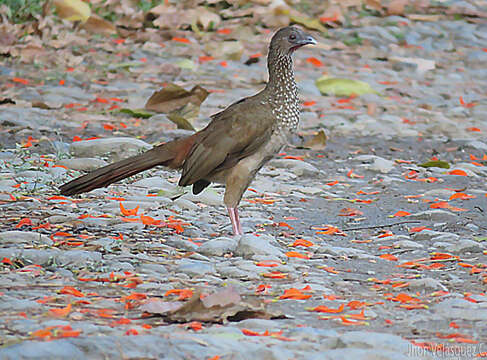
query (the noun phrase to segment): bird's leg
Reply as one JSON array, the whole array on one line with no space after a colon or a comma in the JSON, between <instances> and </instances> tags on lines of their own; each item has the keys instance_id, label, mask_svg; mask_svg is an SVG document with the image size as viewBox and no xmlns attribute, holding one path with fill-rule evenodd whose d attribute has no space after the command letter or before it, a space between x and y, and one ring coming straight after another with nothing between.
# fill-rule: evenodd
<instances>
[{"instance_id":1,"label":"bird's leg","mask_svg":"<svg viewBox=\"0 0 487 360\"><path fill-rule=\"evenodd\" d=\"M237 228L239 235L243 235L242 225L241 224L238 211L238 207L235 207L234 210L235 216L237 227Z\"/></svg>"},{"instance_id":2,"label":"bird's leg","mask_svg":"<svg viewBox=\"0 0 487 360\"><path fill-rule=\"evenodd\" d=\"M235 236L243 234L242 229L240 222L237 208L227 207L227 209L232 225L232 229Z\"/></svg>"}]
</instances>

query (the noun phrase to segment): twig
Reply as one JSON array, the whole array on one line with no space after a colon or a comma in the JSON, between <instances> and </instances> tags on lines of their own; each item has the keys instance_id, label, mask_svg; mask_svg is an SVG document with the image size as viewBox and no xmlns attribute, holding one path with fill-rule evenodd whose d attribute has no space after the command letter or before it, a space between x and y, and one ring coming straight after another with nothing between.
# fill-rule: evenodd
<instances>
[{"instance_id":1,"label":"twig","mask_svg":"<svg viewBox=\"0 0 487 360\"><path fill-rule=\"evenodd\" d=\"M352 231L366 229L372 229L388 227L404 224L411 223L419 223L422 221L416 220L407 220L409 221L404 221L388 224L379 225L369 226L360 227L352 228L347 228L341 230L343 231Z\"/></svg>"}]
</instances>

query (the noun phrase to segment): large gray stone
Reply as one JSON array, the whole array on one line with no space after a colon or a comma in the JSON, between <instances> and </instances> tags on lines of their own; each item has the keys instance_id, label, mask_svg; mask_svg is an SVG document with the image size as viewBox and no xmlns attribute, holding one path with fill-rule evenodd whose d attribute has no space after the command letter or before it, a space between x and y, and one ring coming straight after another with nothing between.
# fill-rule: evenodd
<instances>
[{"instance_id":1,"label":"large gray stone","mask_svg":"<svg viewBox=\"0 0 487 360\"><path fill-rule=\"evenodd\" d=\"M101 261L102 259L101 253L99 252L80 250L67 250L69 251L64 251L56 257L56 261L59 265L63 266L72 267L80 267L92 264Z\"/></svg>"},{"instance_id":2,"label":"large gray stone","mask_svg":"<svg viewBox=\"0 0 487 360\"><path fill-rule=\"evenodd\" d=\"M458 318L467 321L487 321L487 302L478 303L474 303L460 298L450 298L452 299L447 299L438 304L434 305L431 309L433 312L445 318L452 319Z\"/></svg>"},{"instance_id":3,"label":"large gray stone","mask_svg":"<svg viewBox=\"0 0 487 360\"><path fill-rule=\"evenodd\" d=\"M11 230L13 231L8 231L0 233L0 245L5 246L9 244L15 244L48 245L52 245L52 240L47 236L39 233L27 231Z\"/></svg>"},{"instance_id":4,"label":"large gray stone","mask_svg":"<svg viewBox=\"0 0 487 360\"><path fill-rule=\"evenodd\" d=\"M391 334L365 331L352 331L344 333L340 337L340 341L348 348L363 348L367 349L371 348L394 351L405 354L409 350L410 343L399 336Z\"/></svg>"},{"instance_id":5,"label":"large gray stone","mask_svg":"<svg viewBox=\"0 0 487 360\"><path fill-rule=\"evenodd\" d=\"M459 219L457 215L447 211L439 209L429 210L409 215L408 219L415 220L425 220L437 222L453 222Z\"/></svg>"},{"instance_id":6,"label":"large gray stone","mask_svg":"<svg viewBox=\"0 0 487 360\"><path fill-rule=\"evenodd\" d=\"M378 172L383 173L387 173L391 172L394 167L394 162L375 155L361 155L354 158L355 161L359 161L369 163L363 166L369 170Z\"/></svg>"},{"instance_id":7,"label":"large gray stone","mask_svg":"<svg viewBox=\"0 0 487 360\"><path fill-rule=\"evenodd\" d=\"M241 256L245 258L250 258L255 255L271 255L279 257L283 255L280 249L270 244L269 241L274 239L266 235L258 236L251 234L241 235L235 253L237 256Z\"/></svg>"},{"instance_id":8,"label":"large gray stone","mask_svg":"<svg viewBox=\"0 0 487 360\"><path fill-rule=\"evenodd\" d=\"M215 269L213 264L206 262L197 260L187 259L182 259L179 263L176 269L178 273L181 272L186 274L190 276L199 276L207 274L211 274L215 273Z\"/></svg>"},{"instance_id":9,"label":"large gray stone","mask_svg":"<svg viewBox=\"0 0 487 360\"><path fill-rule=\"evenodd\" d=\"M215 256L222 256L227 253L232 252L236 249L238 244L237 240L232 238L221 237L215 239L209 240L203 244L198 248L198 252L202 254L210 256L210 255Z\"/></svg>"},{"instance_id":10,"label":"large gray stone","mask_svg":"<svg viewBox=\"0 0 487 360\"><path fill-rule=\"evenodd\" d=\"M74 156L83 158L84 157L107 156L111 157L114 160L120 160L120 159L135 155L143 150L149 150L152 146L141 140L133 138L123 137L115 137L117 138L98 139L73 142L70 146L70 151Z\"/></svg>"},{"instance_id":11,"label":"large gray stone","mask_svg":"<svg viewBox=\"0 0 487 360\"><path fill-rule=\"evenodd\" d=\"M74 158L72 159L64 159L57 162L57 165L65 166L70 169L74 170L83 171L92 171L100 167L107 165L106 161L96 158Z\"/></svg>"},{"instance_id":12,"label":"large gray stone","mask_svg":"<svg viewBox=\"0 0 487 360\"><path fill-rule=\"evenodd\" d=\"M279 168L287 169L295 175L300 176L313 176L317 175L321 171L314 166L306 162L300 160L290 159L275 159L269 162L268 166Z\"/></svg>"}]
</instances>

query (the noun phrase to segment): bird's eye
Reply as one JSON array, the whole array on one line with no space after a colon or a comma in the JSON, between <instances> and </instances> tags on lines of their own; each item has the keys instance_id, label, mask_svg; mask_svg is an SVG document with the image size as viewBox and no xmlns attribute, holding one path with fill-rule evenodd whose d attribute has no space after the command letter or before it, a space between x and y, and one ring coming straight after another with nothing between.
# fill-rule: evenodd
<instances>
[{"instance_id":1,"label":"bird's eye","mask_svg":"<svg viewBox=\"0 0 487 360\"><path fill-rule=\"evenodd\" d=\"M296 35L295 34L291 34L289 37L290 40L296 40Z\"/></svg>"}]
</instances>

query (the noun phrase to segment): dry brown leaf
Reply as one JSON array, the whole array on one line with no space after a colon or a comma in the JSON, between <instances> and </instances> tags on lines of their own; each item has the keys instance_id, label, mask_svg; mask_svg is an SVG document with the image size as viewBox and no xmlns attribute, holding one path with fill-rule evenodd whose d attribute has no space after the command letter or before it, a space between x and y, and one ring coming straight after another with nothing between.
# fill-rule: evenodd
<instances>
[{"instance_id":1,"label":"dry brown leaf","mask_svg":"<svg viewBox=\"0 0 487 360\"><path fill-rule=\"evenodd\" d=\"M216 306L220 306L221 307L239 303L241 300L241 298L237 291L233 287L229 286L231 287L227 287L220 291L207 296L202 299L201 300L204 306L208 308Z\"/></svg>"},{"instance_id":2,"label":"dry brown leaf","mask_svg":"<svg viewBox=\"0 0 487 360\"><path fill-rule=\"evenodd\" d=\"M325 149L326 145L327 137L324 131L325 130L319 130L317 134L314 135L314 136L304 143L303 147L315 150L321 150Z\"/></svg>"},{"instance_id":3,"label":"dry brown leaf","mask_svg":"<svg viewBox=\"0 0 487 360\"><path fill-rule=\"evenodd\" d=\"M164 301L158 298L152 298L147 300L140 308L142 311L153 314L162 314L160 315L166 314L172 311L176 311L184 305L184 302L180 301L170 302Z\"/></svg>"},{"instance_id":4,"label":"dry brown leaf","mask_svg":"<svg viewBox=\"0 0 487 360\"><path fill-rule=\"evenodd\" d=\"M365 4L367 8L377 11L381 14L383 14L383 10L382 5L380 0L365 0Z\"/></svg>"},{"instance_id":5,"label":"dry brown leaf","mask_svg":"<svg viewBox=\"0 0 487 360\"><path fill-rule=\"evenodd\" d=\"M220 16L204 7L197 7L196 10L196 19L195 19L197 24L201 25L204 30L207 30L211 28L216 29L221 22L221 20Z\"/></svg>"},{"instance_id":6,"label":"dry brown leaf","mask_svg":"<svg viewBox=\"0 0 487 360\"><path fill-rule=\"evenodd\" d=\"M46 55L46 51L43 46L37 44L31 43L28 44L22 47L15 49L18 51L13 51L12 53L13 57L15 53L20 56L20 58L21 62L28 63L32 63L34 60Z\"/></svg>"},{"instance_id":7,"label":"dry brown leaf","mask_svg":"<svg viewBox=\"0 0 487 360\"><path fill-rule=\"evenodd\" d=\"M406 6L409 2L409 0L392 0L387 6L387 10L386 10L388 15L396 15L400 16L404 15Z\"/></svg>"},{"instance_id":8,"label":"dry brown leaf","mask_svg":"<svg viewBox=\"0 0 487 360\"><path fill-rule=\"evenodd\" d=\"M181 303L174 302L168 303L161 300L156 300L152 299L141 306L140 309L145 312L164 316L166 321L175 322L189 322L193 321L223 323L230 321L238 321L251 318L261 318L265 319L278 318L283 316L268 313L265 309L265 304L258 299L254 298L243 300L236 290L232 287L228 287L201 299L201 291L196 291L191 298L187 302Z\"/></svg>"},{"instance_id":9,"label":"dry brown leaf","mask_svg":"<svg viewBox=\"0 0 487 360\"><path fill-rule=\"evenodd\" d=\"M80 27L92 33L101 34L107 36L109 36L117 33L117 29L113 24L102 18L96 15L91 15L86 22L81 25Z\"/></svg>"},{"instance_id":10,"label":"dry brown leaf","mask_svg":"<svg viewBox=\"0 0 487 360\"><path fill-rule=\"evenodd\" d=\"M464 3L460 2L457 4L451 4L453 5L447 7L446 12L446 14L452 15L454 14L458 14L467 16L483 18L487 18L487 11L482 11L485 10L485 1L484 3L483 10L478 10L474 8L472 8L470 4L468 2ZM481 9L482 9L481 5L477 6Z\"/></svg>"},{"instance_id":11,"label":"dry brown leaf","mask_svg":"<svg viewBox=\"0 0 487 360\"><path fill-rule=\"evenodd\" d=\"M170 29L172 30L181 28L184 25L191 25L194 19L196 14L194 9L185 9L187 10L177 8L174 6L166 5L161 4L151 9L150 13L158 17L153 21L153 25L162 29Z\"/></svg>"},{"instance_id":12,"label":"dry brown leaf","mask_svg":"<svg viewBox=\"0 0 487 360\"><path fill-rule=\"evenodd\" d=\"M177 85L171 83L161 90L156 92L150 97L145 106L145 109L162 113L168 113L177 110L190 103L199 107L209 94L207 90L198 85L195 86L189 91Z\"/></svg>"},{"instance_id":13,"label":"dry brown leaf","mask_svg":"<svg viewBox=\"0 0 487 360\"><path fill-rule=\"evenodd\" d=\"M351 7L355 7L360 8L362 5L364 1L362 0L332 0L331 3L334 4L340 5L342 8L346 9Z\"/></svg>"},{"instance_id":14,"label":"dry brown leaf","mask_svg":"<svg viewBox=\"0 0 487 360\"><path fill-rule=\"evenodd\" d=\"M432 14L409 14L408 13L407 18L414 21L436 22L439 21L441 17L440 15Z\"/></svg>"}]
</instances>

